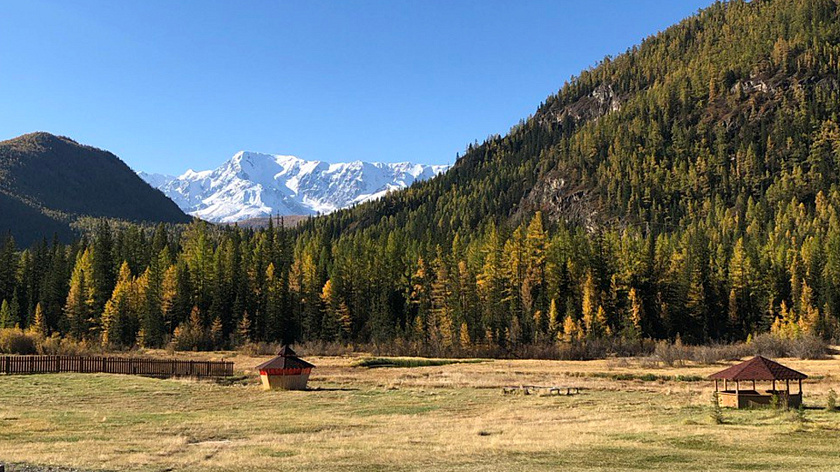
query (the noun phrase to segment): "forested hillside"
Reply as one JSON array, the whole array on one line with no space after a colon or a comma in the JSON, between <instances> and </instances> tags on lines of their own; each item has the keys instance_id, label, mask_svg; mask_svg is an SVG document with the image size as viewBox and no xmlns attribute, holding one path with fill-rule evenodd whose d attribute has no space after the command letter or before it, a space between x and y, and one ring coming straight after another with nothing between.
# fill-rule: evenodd
<instances>
[{"instance_id":1,"label":"forested hillside","mask_svg":"<svg viewBox=\"0 0 840 472\"><path fill-rule=\"evenodd\" d=\"M469 147L447 174L367 204L308 221L291 231L276 225L260 231L209 227L197 221L182 235L159 228L153 236L134 229L113 233L101 226L97 237L71 246L39 246L21 254L9 248L0 256L18 271L0 276L0 297L16 301L7 320L115 345L160 344L173 335L177 344L194 347L250 340L317 340L407 342L443 349L490 345L506 350L532 344L580 344L603 339L681 338L692 343L739 339L769 331L786 338L808 333L837 337L840 314L840 176L840 87L840 7L835 0L756 0L718 3L615 58L608 58L570 81L509 133Z\"/></svg>"},{"instance_id":2,"label":"forested hillside","mask_svg":"<svg viewBox=\"0 0 840 472\"><path fill-rule=\"evenodd\" d=\"M81 216L104 217L132 221L183 223L191 221L177 206L162 194L145 184L129 167L113 154L93 147L81 145L70 139L40 132L28 134L9 140L0 142L0 233L12 232L18 242L28 245L39 239L57 234L62 240L68 242L78 235L71 227Z\"/></svg>"}]
</instances>

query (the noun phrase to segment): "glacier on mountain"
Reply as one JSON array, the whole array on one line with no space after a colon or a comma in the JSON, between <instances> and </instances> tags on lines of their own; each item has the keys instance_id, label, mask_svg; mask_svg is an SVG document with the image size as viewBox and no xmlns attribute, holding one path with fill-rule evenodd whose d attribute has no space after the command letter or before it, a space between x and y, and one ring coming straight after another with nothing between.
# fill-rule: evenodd
<instances>
[{"instance_id":1,"label":"glacier on mountain","mask_svg":"<svg viewBox=\"0 0 840 472\"><path fill-rule=\"evenodd\" d=\"M404 188L417 181L428 179L448 169L447 165L426 165L407 163L376 163L357 161L346 163L331 163L304 160L294 156L275 155L241 151L216 169L196 172L191 169L179 176L139 172L137 174L152 186L159 189L188 214L213 222L232 222L275 215L309 215L324 214L359 203L379 198L389 191Z\"/></svg>"}]
</instances>

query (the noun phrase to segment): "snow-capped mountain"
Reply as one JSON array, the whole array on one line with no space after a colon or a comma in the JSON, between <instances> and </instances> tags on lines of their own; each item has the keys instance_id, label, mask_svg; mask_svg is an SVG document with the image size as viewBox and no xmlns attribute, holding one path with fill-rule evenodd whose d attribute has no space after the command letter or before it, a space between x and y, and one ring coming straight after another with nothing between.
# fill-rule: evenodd
<instances>
[{"instance_id":1,"label":"snow-capped mountain","mask_svg":"<svg viewBox=\"0 0 840 472\"><path fill-rule=\"evenodd\" d=\"M309 161L292 156L274 155L241 151L215 170L197 171L189 170L179 177L138 172L139 176L154 187L159 189L187 213L206 220L216 222L232 222L273 215L310 215L327 213L359 203L379 198L389 191L405 188L416 181L428 179L448 169L446 165L426 165L407 163L372 163L358 161L332 164L318 161Z\"/></svg>"}]
</instances>

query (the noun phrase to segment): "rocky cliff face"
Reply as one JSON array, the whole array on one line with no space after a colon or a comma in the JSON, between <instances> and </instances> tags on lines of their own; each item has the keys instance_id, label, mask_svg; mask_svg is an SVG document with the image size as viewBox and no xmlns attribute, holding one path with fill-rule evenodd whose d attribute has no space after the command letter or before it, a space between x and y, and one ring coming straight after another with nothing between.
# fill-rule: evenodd
<instances>
[{"instance_id":1,"label":"rocky cliff face","mask_svg":"<svg viewBox=\"0 0 840 472\"><path fill-rule=\"evenodd\" d=\"M569 120L576 124L577 123L593 120L612 112L620 110L623 100L614 90L611 84L600 84L592 92L578 100L573 104L562 106L556 103L546 111L540 118L540 122L544 124L561 124Z\"/></svg>"}]
</instances>

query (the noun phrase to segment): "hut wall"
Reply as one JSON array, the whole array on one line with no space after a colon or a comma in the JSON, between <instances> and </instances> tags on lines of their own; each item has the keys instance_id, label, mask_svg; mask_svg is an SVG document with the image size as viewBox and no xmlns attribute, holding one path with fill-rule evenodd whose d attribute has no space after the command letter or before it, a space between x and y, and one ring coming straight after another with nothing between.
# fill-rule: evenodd
<instances>
[{"instance_id":1,"label":"hut wall","mask_svg":"<svg viewBox=\"0 0 840 472\"><path fill-rule=\"evenodd\" d=\"M261 378L264 389L269 390L274 390L278 389L283 390L305 390L306 388L309 376L309 372L308 372L296 375L281 375L261 374Z\"/></svg>"},{"instance_id":2,"label":"hut wall","mask_svg":"<svg viewBox=\"0 0 840 472\"><path fill-rule=\"evenodd\" d=\"M737 393L730 391L728 392L719 392L719 403L721 407L738 408L747 408L770 405L773 394L764 394L748 391L744 391ZM792 408L798 408L801 403L802 398L801 394L791 394L788 398L785 391L775 393L779 396L779 400L783 405L787 396L787 405Z\"/></svg>"},{"instance_id":3,"label":"hut wall","mask_svg":"<svg viewBox=\"0 0 840 472\"><path fill-rule=\"evenodd\" d=\"M719 392L718 396L719 400L720 407L739 408L739 404L738 397L735 393L725 392Z\"/></svg>"}]
</instances>

